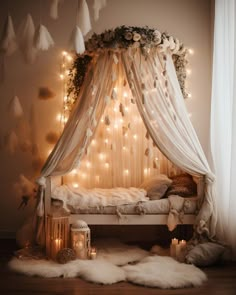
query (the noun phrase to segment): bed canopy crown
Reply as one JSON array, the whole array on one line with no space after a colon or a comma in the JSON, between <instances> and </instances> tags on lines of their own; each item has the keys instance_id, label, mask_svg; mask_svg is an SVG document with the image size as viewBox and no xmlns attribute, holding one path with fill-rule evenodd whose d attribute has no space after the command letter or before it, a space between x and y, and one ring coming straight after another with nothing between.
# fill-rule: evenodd
<instances>
[{"instance_id":1,"label":"bed canopy crown","mask_svg":"<svg viewBox=\"0 0 236 295\"><path fill-rule=\"evenodd\" d=\"M99 128L101 121L108 121L106 110L115 106L118 100L117 87L127 87L129 94L129 103L135 106L152 141L167 158L182 170L195 176L205 176L206 182L206 193L203 205L197 217L197 223L200 232L204 228L214 236L215 220L213 206L214 184L214 177L211 172L205 156L187 113L183 98L185 94L182 81L184 77L184 71L180 74L183 64L185 48L178 40L166 34L162 34L158 31L146 28L126 27L121 27L115 30L107 31L103 34L94 36L86 43L87 51L81 56L76 57L70 76L69 97L73 98L73 109L60 138L43 167L39 181L42 193L38 208L42 214L43 198L46 177L56 175L64 175L80 165L83 158L87 154L91 143ZM120 116L125 112L125 95L118 104ZM137 132L143 132L139 126ZM74 65L84 65L78 68ZM69 103L66 109L70 109Z\"/></svg>"}]
</instances>

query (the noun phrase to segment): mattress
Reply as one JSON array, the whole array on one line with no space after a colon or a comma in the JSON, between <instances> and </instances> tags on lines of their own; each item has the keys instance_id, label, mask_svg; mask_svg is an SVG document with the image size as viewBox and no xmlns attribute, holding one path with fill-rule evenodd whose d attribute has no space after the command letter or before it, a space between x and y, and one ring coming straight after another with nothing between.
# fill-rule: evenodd
<instances>
[{"instance_id":1,"label":"mattress","mask_svg":"<svg viewBox=\"0 0 236 295\"><path fill-rule=\"evenodd\" d=\"M141 201L134 204L130 204L115 206L99 206L87 208L86 209L82 208L75 207L67 203L64 197L64 205L63 203L64 208L68 210L72 214L112 214L131 215L136 214L140 215L147 214L169 214L170 210L175 210L180 213L181 211L185 214L193 214L196 212L197 206L196 198L190 198L186 199L176 195L173 195L168 198L157 200L151 200L143 202ZM53 199L52 201L54 202L57 200Z\"/></svg>"}]
</instances>

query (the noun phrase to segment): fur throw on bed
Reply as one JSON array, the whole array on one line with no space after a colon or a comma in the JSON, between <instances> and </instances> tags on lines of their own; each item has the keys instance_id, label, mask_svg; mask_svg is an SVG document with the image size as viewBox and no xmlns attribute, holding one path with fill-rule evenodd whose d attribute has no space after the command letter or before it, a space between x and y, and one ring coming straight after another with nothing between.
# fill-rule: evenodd
<instances>
[{"instance_id":1,"label":"fur throw on bed","mask_svg":"<svg viewBox=\"0 0 236 295\"><path fill-rule=\"evenodd\" d=\"M93 208L109 206L117 206L127 204L131 204L136 203L142 201L147 201L150 199L146 197L146 190L132 187L130 188L121 188L103 189L99 188L89 189L78 187L80 188L75 188L70 184L56 187L52 193L52 199L58 199L63 201L64 207L67 209L71 207L75 208L86 209L93 207Z\"/></svg>"}]
</instances>

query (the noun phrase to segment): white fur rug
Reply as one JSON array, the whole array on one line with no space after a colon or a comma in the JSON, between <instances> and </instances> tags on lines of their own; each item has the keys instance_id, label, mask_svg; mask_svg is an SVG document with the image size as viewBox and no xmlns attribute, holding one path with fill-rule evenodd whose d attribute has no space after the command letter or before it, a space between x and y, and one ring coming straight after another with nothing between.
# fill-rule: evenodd
<instances>
[{"instance_id":1,"label":"white fur rug","mask_svg":"<svg viewBox=\"0 0 236 295\"><path fill-rule=\"evenodd\" d=\"M20 260L14 257L9 263L9 268L14 271L30 276L38 276L50 278L55 277L70 277L68 278L80 277L91 282L103 284L112 284L118 282L127 280L133 283L150 287L167 288L178 288L201 285L206 279L206 275L198 268L192 265L182 264L169 257L153 256L147 256L149 253L137 247L133 247L122 244L115 244L108 247L100 248L97 260L75 260L62 265L52 261L44 260ZM133 265L126 264L136 261L140 261Z\"/></svg>"}]
</instances>

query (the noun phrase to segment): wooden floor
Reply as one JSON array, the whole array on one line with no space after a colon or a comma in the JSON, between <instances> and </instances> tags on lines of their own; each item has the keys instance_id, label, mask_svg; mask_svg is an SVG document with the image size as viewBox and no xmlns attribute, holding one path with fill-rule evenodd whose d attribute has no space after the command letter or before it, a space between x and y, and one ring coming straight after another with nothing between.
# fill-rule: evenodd
<instances>
[{"instance_id":1,"label":"wooden floor","mask_svg":"<svg viewBox=\"0 0 236 295\"><path fill-rule=\"evenodd\" d=\"M65 279L61 278L49 279L34 277L28 277L10 272L7 268L7 261L11 258L12 254L15 249L15 245L12 241L0 240L0 295L10 294L15 295L22 294L23 295L34 294L39 294L50 295L54 294L73 295L95 295L99 294L106 295L138 295L142 294L146 295L150 295L154 294L163 295L171 294L176 295L190 295L194 294L203 295L236 295L236 263L230 263L202 269L208 274L208 281L202 286L198 288L191 288L171 290L165 290L150 288L146 288L123 282L117 284L106 286L89 283L78 278L72 279Z\"/></svg>"}]
</instances>

